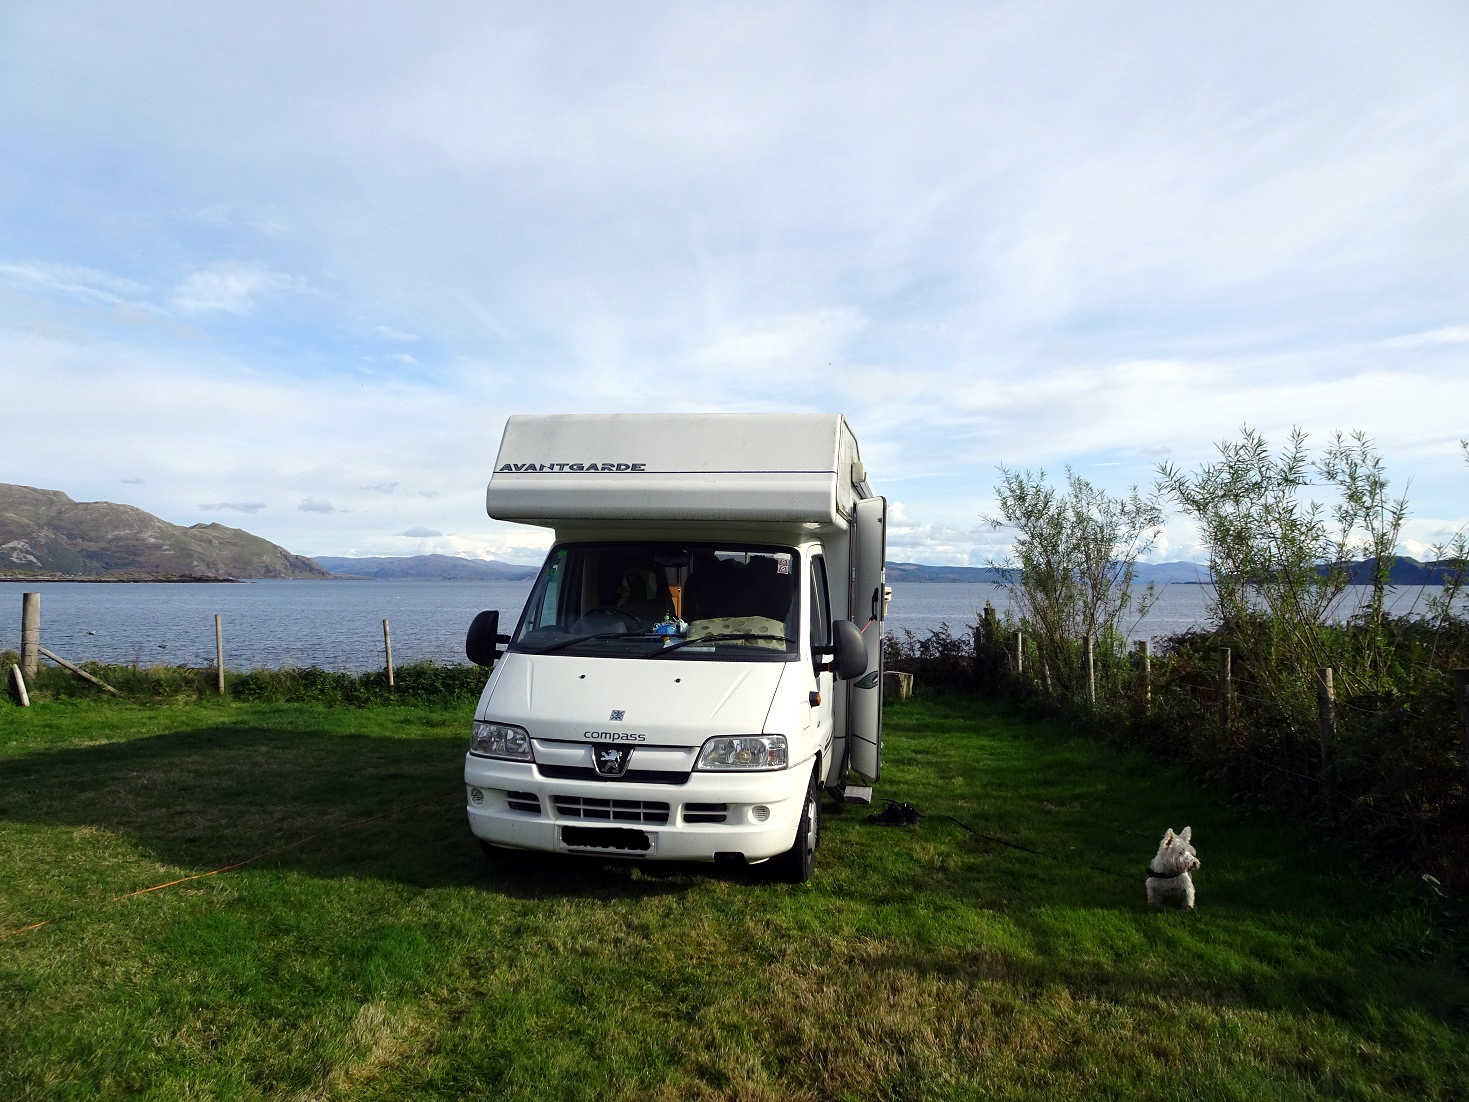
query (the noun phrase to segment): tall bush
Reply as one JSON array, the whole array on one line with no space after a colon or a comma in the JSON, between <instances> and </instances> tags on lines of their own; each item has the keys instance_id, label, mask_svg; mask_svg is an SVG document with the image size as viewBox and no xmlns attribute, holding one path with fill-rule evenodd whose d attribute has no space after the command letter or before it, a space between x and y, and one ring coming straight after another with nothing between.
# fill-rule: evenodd
<instances>
[{"instance_id":1,"label":"tall bush","mask_svg":"<svg viewBox=\"0 0 1469 1102\"><path fill-rule=\"evenodd\" d=\"M1219 460L1202 464L1192 476L1165 462L1158 468L1159 488L1197 523L1211 562L1213 612L1224 638L1252 657L1259 688L1297 727L1307 726L1315 712L1315 670L1335 666L1340 689L1348 694L1390 691L1394 635L1383 628L1390 573L1407 507L1405 496L1393 496L1385 468L1368 436L1336 434L1317 460L1311 459L1307 434L1296 428L1278 455L1261 434L1245 425L1238 440L1218 443ZM1351 581L1350 562L1369 559L1373 568L1369 596L1353 620L1362 630L1347 634L1330 629L1333 614Z\"/></svg>"},{"instance_id":2,"label":"tall bush","mask_svg":"<svg viewBox=\"0 0 1469 1102\"><path fill-rule=\"evenodd\" d=\"M1012 612L1034 640L1046 682L1062 693L1078 692L1082 676L1078 640L1087 636L1101 639L1109 649L1127 635L1118 625L1135 600L1132 588L1137 560L1154 546L1163 516L1156 498L1144 498L1134 486L1125 496L1112 496L1067 467L1065 490L1050 485L1043 470L1029 471L1000 466L1001 482L995 489L999 514L986 518L993 528L1014 529L1013 562L997 563L1008 570ZM1151 588L1137 602L1137 616L1143 616L1151 600Z\"/></svg>"},{"instance_id":3,"label":"tall bush","mask_svg":"<svg viewBox=\"0 0 1469 1102\"><path fill-rule=\"evenodd\" d=\"M1429 614L1440 628L1447 628L1455 615L1457 602L1464 593L1469 577L1469 526L1461 526L1449 540L1432 548L1431 554L1437 567L1442 588L1440 592L1430 597L1427 603ZM1466 463L1469 463L1469 439L1461 439L1459 443ZM1435 636L1435 656L1439 642Z\"/></svg>"}]
</instances>

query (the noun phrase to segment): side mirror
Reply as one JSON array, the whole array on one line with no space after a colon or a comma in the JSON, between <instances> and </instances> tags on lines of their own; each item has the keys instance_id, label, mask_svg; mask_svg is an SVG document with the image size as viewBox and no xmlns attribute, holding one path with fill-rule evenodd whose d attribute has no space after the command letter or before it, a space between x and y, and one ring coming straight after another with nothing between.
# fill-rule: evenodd
<instances>
[{"instance_id":1,"label":"side mirror","mask_svg":"<svg viewBox=\"0 0 1469 1102\"><path fill-rule=\"evenodd\" d=\"M466 656L472 663L483 666L492 666L500 654L499 644L509 641L507 636L499 634L498 611L488 610L479 613L472 622L467 633L465 647Z\"/></svg>"},{"instance_id":2,"label":"side mirror","mask_svg":"<svg viewBox=\"0 0 1469 1102\"><path fill-rule=\"evenodd\" d=\"M860 632L851 620L838 620L833 623L834 660L833 667L835 677L840 680L847 680L862 676L867 670L867 657L866 648Z\"/></svg>"}]
</instances>

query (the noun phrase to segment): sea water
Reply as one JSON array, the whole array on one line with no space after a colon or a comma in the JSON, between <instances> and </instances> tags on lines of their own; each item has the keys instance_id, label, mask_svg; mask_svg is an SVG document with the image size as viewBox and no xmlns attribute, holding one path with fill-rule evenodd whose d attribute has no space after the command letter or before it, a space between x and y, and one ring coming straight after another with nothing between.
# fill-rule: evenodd
<instances>
[{"instance_id":1,"label":"sea water","mask_svg":"<svg viewBox=\"0 0 1469 1102\"><path fill-rule=\"evenodd\" d=\"M208 583L0 583L0 650L19 648L22 592L40 592L42 646L73 662L94 660L110 664L210 666L215 654L214 615L222 615L225 668L238 670L293 666L357 672L383 668L383 619L389 620L395 665L429 660L441 663L464 663L463 637L471 619L482 609L499 609L503 632L512 630L533 582L310 580ZM988 601L1002 614L1009 606L1008 587L983 583L908 583L895 586L886 626L890 634L910 630L921 636L946 622L955 635L970 629ZM1143 620L1128 615L1122 625L1131 639L1156 638L1207 625L1211 588L1206 585L1167 585L1156 588L1154 605ZM1392 610L1403 615L1422 610L1426 590L1406 586L1394 592ZM1346 616L1369 590L1353 586L1337 611Z\"/></svg>"}]
</instances>

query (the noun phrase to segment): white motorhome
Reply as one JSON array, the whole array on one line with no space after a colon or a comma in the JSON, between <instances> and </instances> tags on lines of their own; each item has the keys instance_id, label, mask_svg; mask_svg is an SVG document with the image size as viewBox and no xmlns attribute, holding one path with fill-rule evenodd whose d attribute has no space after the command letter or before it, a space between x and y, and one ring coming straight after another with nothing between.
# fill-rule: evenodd
<instances>
[{"instance_id":1,"label":"white motorhome","mask_svg":"<svg viewBox=\"0 0 1469 1102\"><path fill-rule=\"evenodd\" d=\"M822 792L863 800L880 774L886 501L872 491L853 433L841 415L667 415L511 416L486 493L490 517L553 528L554 541L513 634L501 635L496 611L477 616L465 644L471 661L494 666L476 709L464 776L470 829L491 856L507 848L656 860L769 862L776 875L798 882L809 878L819 837Z\"/></svg>"}]
</instances>

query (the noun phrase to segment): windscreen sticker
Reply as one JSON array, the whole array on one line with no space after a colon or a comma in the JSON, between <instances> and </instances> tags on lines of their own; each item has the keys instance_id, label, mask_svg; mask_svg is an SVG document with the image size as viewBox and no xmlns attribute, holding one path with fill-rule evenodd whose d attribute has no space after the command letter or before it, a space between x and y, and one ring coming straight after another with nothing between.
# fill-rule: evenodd
<instances>
[{"instance_id":1,"label":"windscreen sticker","mask_svg":"<svg viewBox=\"0 0 1469 1102\"><path fill-rule=\"evenodd\" d=\"M791 571L791 563L790 556L785 554L779 554L775 556L776 562L777 574L789 575Z\"/></svg>"}]
</instances>

